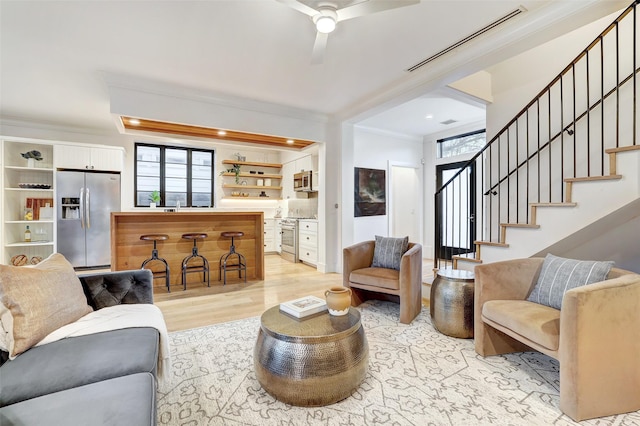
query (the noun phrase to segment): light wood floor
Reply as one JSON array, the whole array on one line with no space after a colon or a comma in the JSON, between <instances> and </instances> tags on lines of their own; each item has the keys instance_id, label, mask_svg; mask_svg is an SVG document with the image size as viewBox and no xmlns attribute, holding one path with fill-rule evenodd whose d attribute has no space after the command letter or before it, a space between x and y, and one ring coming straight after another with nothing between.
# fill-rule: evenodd
<instances>
[{"instance_id":1,"label":"light wood floor","mask_svg":"<svg viewBox=\"0 0 640 426\"><path fill-rule=\"evenodd\" d=\"M265 310L282 302L309 295L325 298L324 293L329 287L342 285L342 275L334 273L324 274L309 266L299 263L295 264L284 260L277 254L267 254L265 258L265 280L244 282L236 279L229 283L229 274L226 287L218 279L216 270L211 277L211 286L207 288L206 283L189 285L184 292L181 287L172 288L171 292L167 293L162 279L156 280L154 290L154 303L162 310L169 332L177 331L257 316L262 314ZM433 266L431 261L425 261L424 268ZM428 305L428 299L423 296L423 304Z\"/></svg>"},{"instance_id":2,"label":"light wood floor","mask_svg":"<svg viewBox=\"0 0 640 426\"><path fill-rule=\"evenodd\" d=\"M206 283L190 285L185 291L177 287L167 294L165 287L155 286L154 302L162 311L169 331L177 331L261 315L267 309L280 303L307 295L313 295L324 298L324 292L331 287L342 285L342 276L334 273L324 274L317 272L315 268L300 263L296 264L284 260L278 255L265 255L265 280L245 283L236 279L230 283L228 273L226 287L217 278L217 271L211 275L211 287L207 287Z\"/></svg>"}]
</instances>

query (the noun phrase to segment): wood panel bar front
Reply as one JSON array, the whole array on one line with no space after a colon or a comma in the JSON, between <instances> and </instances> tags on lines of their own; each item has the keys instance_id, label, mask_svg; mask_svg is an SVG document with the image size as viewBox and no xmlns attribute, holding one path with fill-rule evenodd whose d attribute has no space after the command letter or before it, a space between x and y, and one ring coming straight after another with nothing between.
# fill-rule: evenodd
<instances>
[{"instance_id":1,"label":"wood panel bar front","mask_svg":"<svg viewBox=\"0 0 640 426\"><path fill-rule=\"evenodd\" d=\"M144 234L167 234L170 239L157 242L159 257L163 258L169 263L171 288L182 288L181 268L183 259L192 253L193 241L180 238L184 233L207 233L208 237L197 242L199 253L209 261L211 286L219 284L219 258L230 250L231 240L220 236L221 232L234 231L242 231L245 235L234 240L236 251L244 255L247 263L247 280L264 280L264 212L113 212L111 216L111 243L112 271L139 269L143 261L151 257L153 241L140 241L140 236ZM187 289L191 285L203 285L202 273L188 273L187 278ZM227 272L227 282L240 282L237 271ZM165 278L159 278L154 281L154 286L159 287L164 286ZM148 265L153 270L157 271L161 269L158 261Z\"/></svg>"}]
</instances>

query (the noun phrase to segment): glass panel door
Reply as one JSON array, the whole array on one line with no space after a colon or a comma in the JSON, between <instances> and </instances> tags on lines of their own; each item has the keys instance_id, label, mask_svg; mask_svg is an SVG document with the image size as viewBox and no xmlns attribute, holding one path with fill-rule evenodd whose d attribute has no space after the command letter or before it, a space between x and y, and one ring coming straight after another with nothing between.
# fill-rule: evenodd
<instances>
[{"instance_id":1,"label":"glass panel door","mask_svg":"<svg viewBox=\"0 0 640 426\"><path fill-rule=\"evenodd\" d=\"M467 167L462 173L457 174L466 165L465 161L437 166L437 188L453 179L441 193L437 201L439 205L437 211L440 216L440 248L439 258L449 260L455 255L469 253L475 250L474 242L475 234L475 162L471 167Z\"/></svg>"}]
</instances>

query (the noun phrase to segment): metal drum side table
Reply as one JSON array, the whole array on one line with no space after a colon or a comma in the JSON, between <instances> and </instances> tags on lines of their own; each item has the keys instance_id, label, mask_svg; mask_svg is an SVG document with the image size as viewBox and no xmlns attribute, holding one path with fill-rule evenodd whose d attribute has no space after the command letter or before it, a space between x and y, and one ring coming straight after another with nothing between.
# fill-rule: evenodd
<instances>
[{"instance_id":1,"label":"metal drum side table","mask_svg":"<svg viewBox=\"0 0 640 426\"><path fill-rule=\"evenodd\" d=\"M440 332L446 335L459 338L472 338L474 334L474 273L470 271L449 269L441 269L436 272L436 277L431 286L430 301L430 313L433 326Z\"/></svg>"},{"instance_id":2,"label":"metal drum side table","mask_svg":"<svg viewBox=\"0 0 640 426\"><path fill-rule=\"evenodd\" d=\"M334 403L350 396L364 380L368 365L368 344L360 319L360 312L351 308L348 314L343 316L334 316L324 313L300 319L295 319L279 311L279 305L263 312L260 329L254 350L254 365L257 379L265 391L277 399L288 404L299 406L321 406Z\"/></svg>"}]
</instances>

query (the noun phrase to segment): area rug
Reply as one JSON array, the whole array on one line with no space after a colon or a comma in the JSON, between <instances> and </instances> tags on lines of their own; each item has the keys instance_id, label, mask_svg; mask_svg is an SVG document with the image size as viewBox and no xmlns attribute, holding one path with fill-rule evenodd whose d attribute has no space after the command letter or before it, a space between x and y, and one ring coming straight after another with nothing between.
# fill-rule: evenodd
<instances>
[{"instance_id":1,"label":"area rug","mask_svg":"<svg viewBox=\"0 0 640 426\"><path fill-rule=\"evenodd\" d=\"M558 362L544 355L530 352L483 358L475 354L473 339L456 339L440 334L431 325L428 310L424 310L410 325L399 324L399 305L387 302L367 302L359 307L370 349L370 365L365 381L353 395L342 401L325 407L301 408L279 402L264 391L256 379L253 366L253 347L258 333L260 321L258 317L178 332L170 333L172 364L171 378L160 386L158 392L158 423L164 425L411 425L564 425L577 424L559 411ZM640 411L628 414L585 421L580 425L640 425Z\"/></svg>"}]
</instances>

